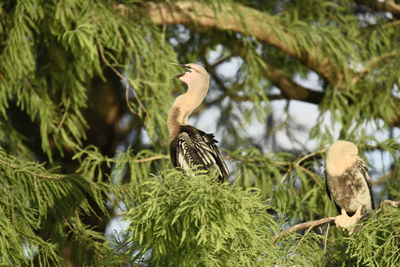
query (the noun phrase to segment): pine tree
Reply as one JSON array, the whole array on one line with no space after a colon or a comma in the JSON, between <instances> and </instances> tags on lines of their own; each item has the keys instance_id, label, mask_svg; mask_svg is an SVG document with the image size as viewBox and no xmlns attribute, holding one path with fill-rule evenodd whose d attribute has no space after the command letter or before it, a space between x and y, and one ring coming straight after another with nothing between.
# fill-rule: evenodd
<instances>
[{"instance_id":1,"label":"pine tree","mask_svg":"<svg viewBox=\"0 0 400 267\"><path fill-rule=\"evenodd\" d=\"M179 1L3 0L0 7L0 266L358 266L396 266L400 264L400 164L400 74L400 3L394 0L312 1ZM210 91L205 101L192 117L193 124L204 123L217 134L225 158L232 173L230 182L222 184L215 181L215 175L197 171L190 177L172 168L168 154L167 114L175 96L184 92L184 86L172 77L180 73L180 69L168 62L198 62L207 68L212 80ZM377 210L356 225L351 234L330 224L337 211L326 193L323 169L326 147L338 138L355 142L370 167ZM319 118L310 126L301 124L293 113L302 115L305 106L314 108ZM129 225L110 233L106 231L114 220L122 220ZM302 145L304 135L310 142ZM276 108L284 105L282 113Z\"/></svg>"}]
</instances>

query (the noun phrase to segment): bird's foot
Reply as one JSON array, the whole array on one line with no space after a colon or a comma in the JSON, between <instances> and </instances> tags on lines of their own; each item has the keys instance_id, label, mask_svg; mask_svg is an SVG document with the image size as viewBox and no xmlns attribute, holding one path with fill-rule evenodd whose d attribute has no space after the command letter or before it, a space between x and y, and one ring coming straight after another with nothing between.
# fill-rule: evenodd
<instances>
[{"instance_id":1,"label":"bird's foot","mask_svg":"<svg viewBox=\"0 0 400 267\"><path fill-rule=\"evenodd\" d=\"M349 228L353 223L351 217L350 217L346 214L342 214L335 217L335 222L336 226L343 228Z\"/></svg>"},{"instance_id":2,"label":"bird's foot","mask_svg":"<svg viewBox=\"0 0 400 267\"><path fill-rule=\"evenodd\" d=\"M351 217L350 218L347 214L343 209L341 215L335 217L335 224L339 227L349 230L350 235L351 234L353 230L352 227L354 225L360 220L362 216L361 213L362 206L360 206L357 210L355 214Z\"/></svg>"}]
</instances>

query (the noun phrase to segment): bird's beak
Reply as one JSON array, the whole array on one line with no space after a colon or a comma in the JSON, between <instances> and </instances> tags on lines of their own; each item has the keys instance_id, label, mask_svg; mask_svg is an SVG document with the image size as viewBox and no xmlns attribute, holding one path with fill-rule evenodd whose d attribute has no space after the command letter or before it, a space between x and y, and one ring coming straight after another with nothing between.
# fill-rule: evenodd
<instances>
[{"instance_id":1,"label":"bird's beak","mask_svg":"<svg viewBox=\"0 0 400 267\"><path fill-rule=\"evenodd\" d=\"M169 62L169 64L178 66L185 67L185 68L187 67L183 64L176 63L172 62Z\"/></svg>"},{"instance_id":2,"label":"bird's beak","mask_svg":"<svg viewBox=\"0 0 400 267\"><path fill-rule=\"evenodd\" d=\"M178 79L183 76L186 72L184 72L178 75L174 76L174 78L178 78Z\"/></svg>"},{"instance_id":3,"label":"bird's beak","mask_svg":"<svg viewBox=\"0 0 400 267\"><path fill-rule=\"evenodd\" d=\"M168 63L170 64L183 67L186 69L188 69L188 67L184 64L182 64L171 62ZM186 72L184 72L178 75L174 76L174 78L179 78L183 76Z\"/></svg>"}]
</instances>

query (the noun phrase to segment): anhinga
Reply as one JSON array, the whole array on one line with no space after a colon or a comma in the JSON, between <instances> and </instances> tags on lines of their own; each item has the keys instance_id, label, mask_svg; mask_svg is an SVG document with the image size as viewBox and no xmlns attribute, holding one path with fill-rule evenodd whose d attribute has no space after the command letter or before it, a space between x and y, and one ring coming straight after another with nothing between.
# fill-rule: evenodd
<instances>
[{"instance_id":1,"label":"anhinga","mask_svg":"<svg viewBox=\"0 0 400 267\"><path fill-rule=\"evenodd\" d=\"M370 212L374 208L373 197L371 190L371 181L368 172L368 168L364 162L358 155L358 150L357 146L350 142L346 141L337 141L329 147L327 152L326 165L326 185L328 194L334 201L337 208L341 215L336 217L335 221L336 225L346 228L354 224L364 215Z\"/></svg>"},{"instance_id":2,"label":"anhinga","mask_svg":"<svg viewBox=\"0 0 400 267\"><path fill-rule=\"evenodd\" d=\"M225 164L216 145L217 141L214 139L214 135L206 133L192 126L188 125L188 119L192 112L201 104L207 93L210 83L210 79L206 70L201 66L197 64L175 64L184 67L187 71L176 77L187 84L187 92L178 96L173 104L168 117L168 125L170 141L170 154L173 165L184 170L189 170L196 166L206 170L210 170L216 168L218 172L220 181L227 181L229 173Z\"/></svg>"}]
</instances>

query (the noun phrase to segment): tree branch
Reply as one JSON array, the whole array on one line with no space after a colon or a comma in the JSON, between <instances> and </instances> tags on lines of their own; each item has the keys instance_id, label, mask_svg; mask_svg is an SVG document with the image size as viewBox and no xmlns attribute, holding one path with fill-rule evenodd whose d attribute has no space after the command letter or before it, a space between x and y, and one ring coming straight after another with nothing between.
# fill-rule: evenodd
<instances>
[{"instance_id":1,"label":"tree branch","mask_svg":"<svg viewBox=\"0 0 400 267\"><path fill-rule=\"evenodd\" d=\"M30 175L38 178L53 179L63 179L64 177L65 176L59 175L47 175L34 172L33 172L29 170L24 170L24 166L21 166L13 164L4 160L1 160L0 158L0 164L4 165L16 170L20 170L21 168L21 172L24 172Z\"/></svg>"},{"instance_id":2,"label":"tree branch","mask_svg":"<svg viewBox=\"0 0 400 267\"><path fill-rule=\"evenodd\" d=\"M385 209L385 207L390 206L392 206L396 208L400 208L400 201L384 200L380 205L380 206L384 211Z\"/></svg>"},{"instance_id":3,"label":"tree branch","mask_svg":"<svg viewBox=\"0 0 400 267\"><path fill-rule=\"evenodd\" d=\"M292 233L307 229L307 233L308 232L313 228L320 225L327 223L331 224L335 221L336 217L342 216L340 215L339 215L335 217L329 217L320 219L297 224L292 226L276 235L275 236L273 240L274 240L274 242L278 241L283 238L283 237ZM385 211L385 207L390 206L397 208L400 208L400 201L385 200L381 202L380 207L383 211Z\"/></svg>"},{"instance_id":4,"label":"tree branch","mask_svg":"<svg viewBox=\"0 0 400 267\"><path fill-rule=\"evenodd\" d=\"M279 240L285 236L290 234L296 232L307 229L310 230L315 227L326 223L330 223L334 221L335 219L335 217L329 217L321 219L320 219L297 224L292 226L289 228L281 232L277 235L274 238L274 242L278 241Z\"/></svg>"},{"instance_id":5,"label":"tree branch","mask_svg":"<svg viewBox=\"0 0 400 267\"><path fill-rule=\"evenodd\" d=\"M141 163L151 161L162 159L167 159L170 157L167 155L156 155L158 156L148 157L150 158L136 159L132 161L136 163Z\"/></svg>"},{"instance_id":6,"label":"tree branch","mask_svg":"<svg viewBox=\"0 0 400 267\"><path fill-rule=\"evenodd\" d=\"M355 2L358 4L366 5L375 10L379 11L383 11L390 12L394 14L400 15L400 5L396 4L394 0L388 0L381 2L382 1L372 0L356 0Z\"/></svg>"},{"instance_id":7,"label":"tree branch","mask_svg":"<svg viewBox=\"0 0 400 267\"><path fill-rule=\"evenodd\" d=\"M263 65L263 74L269 79L271 83L278 87L282 93L281 95L272 95L268 96L269 100L277 100L288 99L301 101L313 104L319 104L322 100L325 93L304 87L294 82L291 78L286 75L284 71L266 63L266 65ZM220 88L223 89L224 93L231 98L236 101L247 101L250 99L245 96L238 96L233 94L229 92L222 80L220 79L215 71L214 66L208 63L205 57L203 59L206 69L211 75L214 79ZM242 57L245 58L246 54L242 52L237 53ZM219 64L224 61L218 61Z\"/></svg>"},{"instance_id":8,"label":"tree branch","mask_svg":"<svg viewBox=\"0 0 400 267\"><path fill-rule=\"evenodd\" d=\"M385 182L390 179L393 175L393 171L391 171L389 172L384 174L378 178L376 180L372 181L372 185L377 185L381 184Z\"/></svg>"},{"instance_id":9,"label":"tree branch","mask_svg":"<svg viewBox=\"0 0 400 267\"><path fill-rule=\"evenodd\" d=\"M144 12L153 23L161 25L172 24L179 24L188 25L200 28L202 27L217 28L221 30L233 31L248 35L252 35L258 39L267 43L281 50L291 56L295 58L330 82L339 86L343 86L345 77L341 73L337 71L338 67L334 63L333 59L329 58L318 47L314 47L312 53L308 51L309 47L298 48L298 44L291 34L287 33L287 29L281 24L276 17L242 5L230 3L229 5L222 4L216 7L209 3L203 3L187 1L165 3L157 2L147 2L139 4ZM125 5L120 4L115 7L120 13L128 13L130 8ZM215 9L219 9L217 15Z\"/></svg>"},{"instance_id":10,"label":"tree branch","mask_svg":"<svg viewBox=\"0 0 400 267\"><path fill-rule=\"evenodd\" d=\"M268 63L266 68L264 68L264 73L273 84L279 88L284 96L288 99L296 100L314 104L318 104L322 101L324 94L323 92L313 90L299 85L291 80L291 78L286 75L284 71L273 66Z\"/></svg>"},{"instance_id":11,"label":"tree branch","mask_svg":"<svg viewBox=\"0 0 400 267\"><path fill-rule=\"evenodd\" d=\"M168 2L154 2L150 1L130 6L124 4L120 4L113 6L121 15L136 14L141 11L143 16L147 16L153 23L160 25L167 25L180 24L190 26L200 30L203 28L214 28L226 31L231 31L247 35L252 35L257 39L275 47L288 55L298 60L307 67L315 72L337 89L345 89L348 82L356 83L360 77L367 73L363 73L359 74L350 70L346 75L340 71L340 67L336 64L334 59L323 52L319 45L310 48L298 43L291 33L289 28L282 25L277 17L268 14L237 3L223 4L215 5L211 3L205 3L188 1ZM273 76L277 77L274 81L281 90L286 90L285 94L294 97L294 99L311 103L318 103L322 93L308 89L296 86L296 84L286 79L278 80L284 73L275 71ZM375 1L368 1L368 3L377 3L378 6L382 6L393 11L397 11L398 5L392 0L388 0L382 3ZM400 125L400 115L397 115L388 123L393 126ZM374 62L370 62L372 67Z\"/></svg>"}]
</instances>

